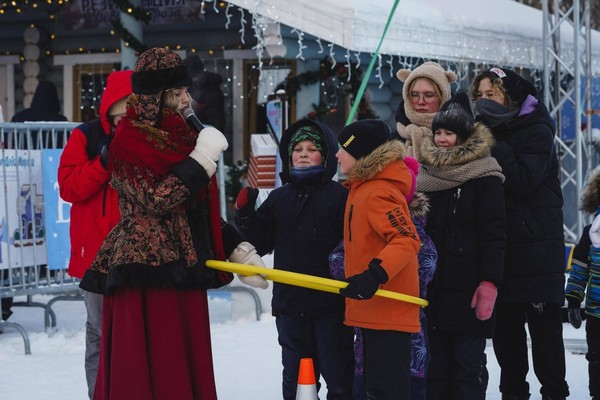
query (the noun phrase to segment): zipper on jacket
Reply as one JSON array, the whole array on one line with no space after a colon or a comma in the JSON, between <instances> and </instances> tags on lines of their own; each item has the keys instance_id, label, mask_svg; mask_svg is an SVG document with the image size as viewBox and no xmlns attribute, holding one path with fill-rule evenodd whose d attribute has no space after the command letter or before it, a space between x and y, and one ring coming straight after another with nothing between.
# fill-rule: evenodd
<instances>
[{"instance_id":1,"label":"zipper on jacket","mask_svg":"<svg viewBox=\"0 0 600 400\"><path fill-rule=\"evenodd\" d=\"M349 210L348 225L349 237L349 241L352 241L352 232L351 228L352 228L351 224L353 209L353 205L351 205Z\"/></svg>"}]
</instances>

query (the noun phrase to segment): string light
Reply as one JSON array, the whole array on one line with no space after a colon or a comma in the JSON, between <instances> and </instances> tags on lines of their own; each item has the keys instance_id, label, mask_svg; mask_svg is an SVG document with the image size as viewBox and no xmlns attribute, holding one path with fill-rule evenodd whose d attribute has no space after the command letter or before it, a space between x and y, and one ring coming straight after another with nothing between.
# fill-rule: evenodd
<instances>
[{"instance_id":1,"label":"string light","mask_svg":"<svg viewBox=\"0 0 600 400\"><path fill-rule=\"evenodd\" d=\"M232 15L230 12L231 7L232 7L231 3L227 3L227 6L225 10L226 22L225 27L228 31L231 20Z\"/></svg>"}]
</instances>

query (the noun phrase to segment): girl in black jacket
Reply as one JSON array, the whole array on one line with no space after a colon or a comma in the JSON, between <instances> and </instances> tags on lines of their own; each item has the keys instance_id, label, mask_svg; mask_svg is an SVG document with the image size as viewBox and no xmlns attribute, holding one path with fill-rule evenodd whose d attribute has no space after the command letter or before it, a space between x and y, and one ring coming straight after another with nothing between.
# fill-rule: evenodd
<instances>
[{"instance_id":1,"label":"girl in black jacket","mask_svg":"<svg viewBox=\"0 0 600 400\"><path fill-rule=\"evenodd\" d=\"M429 305L426 309L431 360L427 376L427 400L461 399L484 400L488 381L485 350L487 338L492 337L494 321L494 305L498 287L502 281L504 252L506 240L505 229L506 225L502 183L504 179L499 165L489 154L494 139L488 128L479 123L475 124L466 92L459 92L444 104L433 120L432 129L435 137L425 139L421 147L421 170L418 177L417 190L426 193L430 199L430 209L425 230L433 241L438 253L438 261L435 275L428 288Z\"/></svg>"}]
</instances>

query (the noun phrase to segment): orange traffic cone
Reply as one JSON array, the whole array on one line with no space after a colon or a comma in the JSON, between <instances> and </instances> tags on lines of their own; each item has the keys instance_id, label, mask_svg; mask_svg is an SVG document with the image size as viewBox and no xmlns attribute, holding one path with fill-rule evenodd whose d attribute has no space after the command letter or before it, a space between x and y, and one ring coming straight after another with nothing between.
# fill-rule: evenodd
<instances>
[{"instance_id":1,"label":"orange traffic cone","mask_svg":"<svg viewBox=\"0 0 600 400\"><path fill-rule=\"evenodd\" d=\"M318 400L315 375L314 373L313 360L310 358L302 358L300 362L298 381L296 396L295 400Z\"/></svg>"}]
</instances>

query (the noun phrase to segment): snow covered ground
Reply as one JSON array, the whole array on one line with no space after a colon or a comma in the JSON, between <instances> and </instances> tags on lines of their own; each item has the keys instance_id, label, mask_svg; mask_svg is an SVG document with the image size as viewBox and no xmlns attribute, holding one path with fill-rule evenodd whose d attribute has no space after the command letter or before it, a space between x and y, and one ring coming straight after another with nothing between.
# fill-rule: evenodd
<instances>
[{"instance_id":1,"label":"snow covered ground","mask_svg":"<svg viewBox=\"0 0 600 400\"><path fill-rule=\"evenodd\" d=\"M25 355L23 341L15 329L7 329L0 337L0 400L84 400L87 393L83 366L85 309L82 301L58 301L53 307L57 317L57 331L50 335L44 332L43 309L31 307L15 307L11 320L20 324L27 330L31 343L32 355ZM281 398L280 383L281 372L280 355L274 319L269 313L263 313L257 322L252 299L242 292L212 298L210 302L212 323L213 352L219 400L267 400ZM584 354L567 350L568 381L571 391L571 399L588 399L587 363ZM499 371L491 346L487 349L490 380L487 399L492 400L501 400L498 389ZM578 330L565 323L564 335L567 340L584 338L584 327ZM530 373L532 400L540 400L539 387L534 376ZM44 302L50 300L49 296L35 296L34 300ZM260 299L268 305L268 293L263 292ZM15 299L24 302L24 297Z\"/></svg>"}]
</instances>

